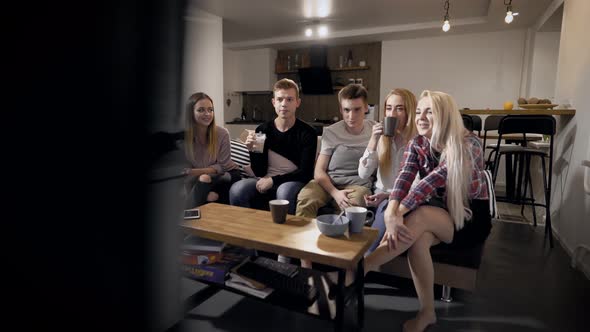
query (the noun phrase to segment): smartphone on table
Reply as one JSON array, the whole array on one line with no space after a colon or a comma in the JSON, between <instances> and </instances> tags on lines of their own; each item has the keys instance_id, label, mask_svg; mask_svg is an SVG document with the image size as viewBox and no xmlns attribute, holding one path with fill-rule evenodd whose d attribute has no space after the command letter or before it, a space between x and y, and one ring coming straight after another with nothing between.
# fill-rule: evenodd
<instances>
[{"instance_id":1,"label":"smartphone on table","mask_svg":"<svg viewBox=\"0 0 590 332\"><path fill-rule=\"evenodd\" d=\"M194 209L184 210L184 218L185 220L200 219L201 215L200 214L200 210L197 208Z\"/></svg>"}]
</instances>

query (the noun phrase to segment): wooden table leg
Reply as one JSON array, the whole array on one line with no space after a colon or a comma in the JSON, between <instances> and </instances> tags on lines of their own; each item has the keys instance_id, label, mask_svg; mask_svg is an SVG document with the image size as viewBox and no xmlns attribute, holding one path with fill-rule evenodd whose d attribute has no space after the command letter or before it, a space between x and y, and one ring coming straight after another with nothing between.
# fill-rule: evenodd
<instances>
[{"instance_id":1,"label":"wooden table leg","mask_svg":"<svg viewBox=\"0 0 590 332\"><path fill-rule=\"evenodd\" d=\"M334 326L336 332L339 332L343 330L344 308L344 296L345 270L340 268L338 271L338 282L337 286L336 305L336 312Z\"/></svg>"},{"instance_id":2,"label":"wooden table leg","mask_svg":"<svg viewBox=\"0 0 590 332\"><path fill-rule=\"evenodd\" d=\"M355 284L356 282L357 298L357 310L358 324L359 330L363 328L364 324L364 258L361 258L358 264Z\"/></svg>"}]
</instances>

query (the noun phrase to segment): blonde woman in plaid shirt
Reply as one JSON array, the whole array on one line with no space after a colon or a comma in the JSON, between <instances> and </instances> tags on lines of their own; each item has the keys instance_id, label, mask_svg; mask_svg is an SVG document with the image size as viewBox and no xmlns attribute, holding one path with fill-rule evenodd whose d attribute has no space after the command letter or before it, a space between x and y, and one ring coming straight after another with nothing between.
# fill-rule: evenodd
<instances>
[{"instance_id":1,"label":"blonde woman in plaid shirt","mask_svg":"<svg viewBox=\"0 0 590 332\"><path fill-rule=\"evenodd\" d=\"M446 93L426 90L421 95L416 111L416 126L419 134L409 142L404 155L404 161L389 198L390 202L384 214L386 230L380 246L365 259L365 273L377 268L407 250L412 276L421 306L417 316L404 324L404 331L422 331L428 326L436 322L433 288L434 278L433 264L430 254L430 247L443 242L453 247L466 249L485 242L491 228L487 184L484 173L483 152L479 138L464 128L461 116L453 98ZM412 182L418 173L421 179L417 185L410 189Z\"/></svg>"}]
</instances>

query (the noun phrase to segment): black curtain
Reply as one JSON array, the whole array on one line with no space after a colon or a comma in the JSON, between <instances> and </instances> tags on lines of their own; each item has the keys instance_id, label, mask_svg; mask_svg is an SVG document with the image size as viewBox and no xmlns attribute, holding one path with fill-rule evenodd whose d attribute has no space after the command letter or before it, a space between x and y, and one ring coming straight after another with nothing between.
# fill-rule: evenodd
<instances>
[{"instance_id":1,"label":"black curtain","mask_svg":"<svg viewBox=\"0 0 590 332\"><path fill-rule=\"evenodd\" d=\"M41 4L19 3L20 8L5 12L10 30L5 49L9 57L5 79L10 85L6 102L3 135L9 145L4 151L7 180L3 187L10 197L6 202L4 239L2 243L3 272L10 277L3 284L9 288L4 301L10 308L7 315L20 331L35 328L86 331L151 330L154 326L150 316L152 292L148 280L154 257L149 239L154 238L152 220L146 216L146 172L154 159L148 128L153 128L153 114L167 108L173 116L178 116L185 0L163 0L107 1L54 1Z\"/></svg>"}]
</instances>

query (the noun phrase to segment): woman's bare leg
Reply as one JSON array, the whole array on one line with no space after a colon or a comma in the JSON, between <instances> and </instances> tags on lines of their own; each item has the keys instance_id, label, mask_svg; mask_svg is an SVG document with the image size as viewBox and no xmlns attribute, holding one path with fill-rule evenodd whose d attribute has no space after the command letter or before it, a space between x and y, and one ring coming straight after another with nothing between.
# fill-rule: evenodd
<instances>
[{"instance_id":1,"label":"woman's bare leg","mask_svg":"<svg viewBox=\"0 0 590 332\"><path fill-rule=\"evenodd\" d=\"M422 331L429 325L436 323L436 314L434 308L434 295L433 291L434 279L434 273L433 264L430 252L430 247L441 242L430 232L425 232L416 241L413 246L408 249L408 261L414 284L420 304L420 308L415 318L404 323L404 331Z\"/></svg>"},{"instance_id":2,"label":"woman's bare leg","mask_svg":"<svg viewBox=\"0 0 590 332\"><path fill-rule=\"evenodd\" d=\"M407 243L398 241L395 249L389 249L386 241L383 241L376 250L365 258L365 273L376 270L380 266L396 257L413 245L415 241L421 237L423 233L428 232L432 233L436 238L447 243L451 243L453 236L453 229L454 225L447 211L441 208L430 206L421 206L406 217L404 223L411 232L414 240Z\"/></svg>"},{"instance_id":3,"label":"woman's bare leg","mask_svg":"<svg viewBox=\"0 0 590 332\"><path fill-rule=\"evenodd\" d=\"M372 253L365 257L364 266L364 270L365 276L368 272L378 270L379 266L383 265L407 250L426 232L432 233L437 239L447 243L451 242L453 238L453 231L454 225L447 211L441 208L430 206L421 206L407 216L404 223L410 230L413 236L413 240L407 243L397 242L397 247L390 250L385 239L381 243ZM355 271L347 269L345 281L345 285L350 285L354 280ZM330 279L335 280L335 275L331 275Z\"/></svg>"}]
</instances>

